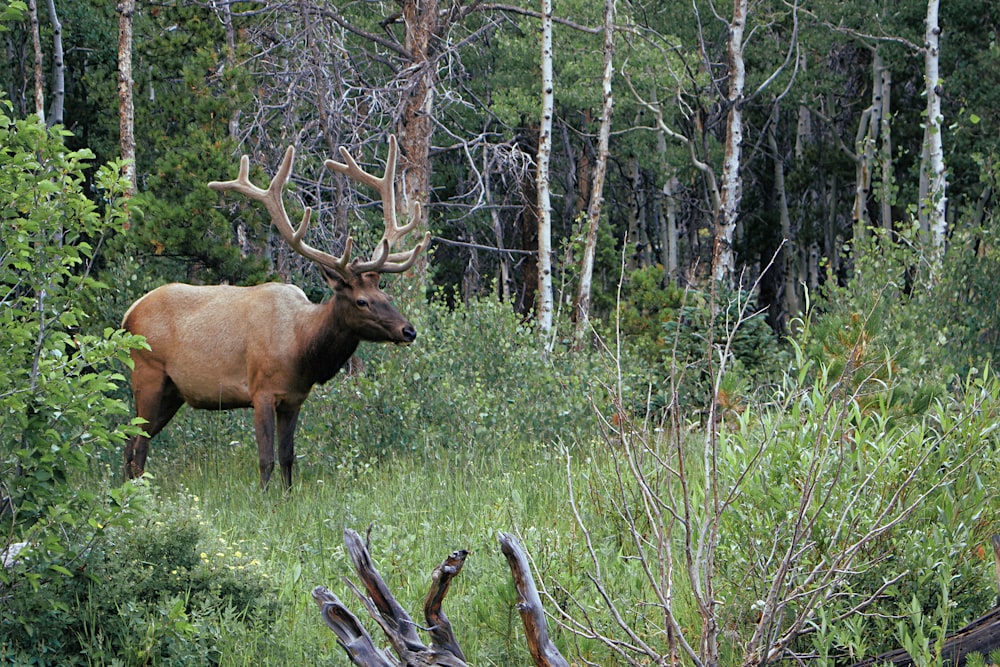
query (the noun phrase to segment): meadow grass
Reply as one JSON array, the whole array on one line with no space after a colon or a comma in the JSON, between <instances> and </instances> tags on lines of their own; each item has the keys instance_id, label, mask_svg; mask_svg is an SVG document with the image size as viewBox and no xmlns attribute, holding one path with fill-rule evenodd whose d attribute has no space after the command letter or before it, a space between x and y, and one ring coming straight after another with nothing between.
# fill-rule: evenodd
<instances>
[{"instance_id":1,"label":"meadow grass","mask_svg":"<svg viewBox=\"0 0 1000 667\"><path fill-rule=\"evenodd\" d=\"M268 491L260 491L250 413L209 413L186 411L151 445L149 469L159 495L195 504L218 542L218 549L205 548L209 559L251 559L279 593L280 613L265 635L221 638L222 664L348 664L332 633L323 625L310 594L314 585L326 585L351 607L380 642L379 632L342 579L355 576L342 544L346 527L368 535L375 564L400 602L420 624L431 572L453 550L466 549L472 552L460 576L451 587L444 606L471 665L529 664L508 567L499 550L496 533L502 530L518 533L542 570L565 570L573 550L566 547L576 531L569 503L564 452L556 444L482 448L431 443L416 451L393 452L381 457L343 459L334 441L299 438L293 490L284 495L276 475Z\"/></svg>"}]
</instances>

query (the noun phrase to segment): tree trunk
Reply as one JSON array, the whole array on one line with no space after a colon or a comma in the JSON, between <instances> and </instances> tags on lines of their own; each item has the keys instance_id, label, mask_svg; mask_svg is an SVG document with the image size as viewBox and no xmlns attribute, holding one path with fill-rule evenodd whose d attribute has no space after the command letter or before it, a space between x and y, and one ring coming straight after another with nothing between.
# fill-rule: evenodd
<instances>
[{"instance_id":1,"label":"tree trunk","mask_svg":"<svg viewBox=\"0 0 1000 667\"><path fill-rule=\"evenodd\" d=\"M47 125L64 125L65 75L65 69L64 52L62 40L62 26L57 14L54 0L47 0L47 4L53 31L52 99L52 105L49 111Z\"/></svg>"},{"instance_id":2,"label":"tree trunk","mask_svg":"<svg viewBox=\"0 0 1000 667\"><path fill-rule=\"evenodd\" d=\"M677 282L679 267L679 234L677 222L678 218L677 211L676 194L679 188L679 182L675 174L671 172L665 179L662 191L665 211L665 236L662 250L666 279L670 282Z\"/></svg>"},{"instance_id":3,"label":"tree trunk","mask_svg":"<svg viewBox=\"0 0 1000 667\"><path fill-rule=\"evenodd\" d=\"M892 73L883 63L880 74L882 101L879 131L880 139L879 159L881 187L880 185L881 223L887 239L891 241L894 228L892 213L892 205L894 197L893 190L895 186L891 134L891 101Z\"/></svg>"},{"instance_id":4,"label":"tree trunk","mask_svg":"<svg viewBox=\"0 0 1000 667\"><path fill-rule=\"evenodd\" d=\"M225 58L226 68L232 68L236 66L236 34L232 19L231 3L226 2L215 8L220 15L220 19L223 25L226 45ZM228 132L231 139L238 142L241 113L240 108L234 108L228 122ZM235 95L236 81L230 88ZM332 146L331 153L336 154ZM322 94L318 97L322 100ZM240 222L241 226L245 223Z\"/></svg>"},{"instance_id":5,"label":"tree trunk","mask_svg":"<svg viewBox=\"0 0 1000 667\"><path fill-rule=\"evenodd\" d=\"M121 158L125 161L123 168L127 181L128 190L125 194L126 198L130 197L136 189L136 179L132 63L132 29L135 0L122 0L116 8L120 15L118 49L118 84Z\"/></svg>"},{"instance_id":6,"label":"tree trunk","mask_svg":"<svg viewBox=\"0 0 1000 667\"><path fill-rule=\"evenodd\" d=\"M729 38L727 48L727 58L729 85L727 99L728 111L721 191L721 206L717 215L713 257L713 275L715 280L733 285L735 277L735 259L733 245L742 192L741 155L743 138L742 107L745 84L745 66L743 54L743 40L748 11L748 0L734 0L733 16L729 26Z\"/></svg>"},{"instance_id":7,"label":"tree trunk","mask_svg":"<svg viewBox=\"0 0 1000 667\"><path fill-rule=\"evenodd\" d=\"M587 231L582 260L578 294L576 302L576 325L575 338L576 346L580 346L589 327L589 315L594 262L596 251L597 237L603 201L603 193L609 150L609 142L613 108L612 80L613 76L614 36L614 0L605 0L603 28L604 32L603 50L602 105L592 185L590 192L590 200L587 211Z\"/></svg>"},{"instance_id":8,"label":"tree trunk","mask_svg":"<svg viewBox=\"0 0 1000 667\"><path fill-rule=\"evenodd\" d=\"M782 269L783 283L782 313L777 317L782 330L787 330L788 321L798 315L801 309L798 293L797 266L795 249L797 245L793 239L784 178L784 159L777 142L777 127L780 117L780 109L776 101L772 115L772 121L768 127L768 143L774 160L774 185L783 244L781 251L780 265Z\"/></svg>"},{"instance_id":9,"label":"tree trunk","mask_svg":"<svg viewBox=\"0 0 1000 667\"><path fill-rule=\"evenodd\" d=\"M542 109L537 158L536 180L538 217L538 292L537 315L538 321L543 331L550 331L553 325L554 301L552 278L551 233L551 205L549 175L549 166L552 142L552 133L554 110L553 54L552 37L552 0L541 0L541 31Z\"/></svg>"},{"instance_id":10,"label":"tree trunk","mask_svg":"<svg viewBox=\"0 0 1000 667\"><path fill-rule=\"evenodd\" d=\"M936 260L940 260L945 243L946 227L946 180L942 138L941 83L939 72L939 45L940 29L938 19L939 0L929 0L926 19L925 47L925 82L927 102L926 122L926 161L922 165L928 183L926 200L921 200L919 204L921 212L926 210L927 228Z\"/></svg>"},{"instance_id":11,"label":"tree trunk","mask_svg":"<svg viewBox=\"0 0 1000 667\"><path fill-rule=\"evenodd\" d=\"M407 77L404 86L403 109L396 129L401 155L403 159L401 186L402 190L397 207L401 216L419 215L421 219L416 229L426 229L429 210L430 192L430 162L429 157L433 126L432 117L437 80L434 42L439 26L439 6L437 0L403 0L402 5L406 30L404 47L413 62L404 72ZM425 267L427 262L421 261L420 266ZM419 212L415 207L419 203Z\"/></svg>"},{"instance_id":12,"label":"tree trunk","mask_svg":"<svg viewBox=\"0 0 1000 667\"><path fill-rule=\"evenodd\" d=\"M641 186L641 179L639 158L633 154L629 159L629 209L627 235L626 243L631 250L626 258L628 271L633 271L641 266L641 220L642 212L639 197Z\"/></svg>"},{"instance_id":13,"label":"tree trunk","mask_svg":"<svg viewBox=\"0 0 1000 667\"><path fill-rule=\"evenodd\" d=\"M45 124L45 104L44 100L45 82L43 66L43 56L41 46L39 20L36 0L28 0L29 19L33 45L34 61L34 90L35 112L41 122Z\"/></svg>"},{"instance_id":14,"label":"tree trunk","mask_svg":"<svg viewBox=\"0 0 1000 667\"><path fill-rule=\"evenodd\" d=\"M483 151L483 160L484 194L488 211L490 215L498 254L498 278L500 292L499 296L503 303L510 303L512 296L511 285L512 281L510 255L505 249L505 243L503 226L498 209L494 204L492 188L490 182L490 173L488 157L488 151Z\"/></svg>"}]
</instances>

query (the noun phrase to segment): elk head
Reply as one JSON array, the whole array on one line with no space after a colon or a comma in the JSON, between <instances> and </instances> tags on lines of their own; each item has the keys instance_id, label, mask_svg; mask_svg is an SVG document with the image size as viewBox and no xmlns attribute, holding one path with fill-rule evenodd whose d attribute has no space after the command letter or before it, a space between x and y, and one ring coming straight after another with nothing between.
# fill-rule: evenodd
<instances>
[{"instance_id":1,"label":"elk head","mask_svg":"<svg viewBox=\"0 0 1000 667\"><path fill-rule=\"evenodd\" d=\"M249 158L243 155L236 180L208 183L216 191L234 191L263 204L281 237L297 253L319 265L334 294L325 304L312 304L296 286L273 283L251 287L163 285L137 300L124 315L123 327L146 338L150 349L133 351L132 385L138 416L146 420L147 432L128 442L125 452L126 475L133 478L143 473L150 439L162 429L184 403L203 409L253 408L262 487L267 485L275 463L274 442L277 436L282 479L288 489L294 457L293 435L300 408L314 384L326 381L348 362L361 340L407 344L416 338L416 329L392 306L387 295L379 288L379 274L406 272L429 243L429 233L409 251L393 252L394 245L416 226L419 215L400 226L396 218L394 182L397 145L392 136L384 175L379 178L361 169L345 148L340 148L345 163L327 160L324 165L380 192L386 229L369 260L351 259L353 240L349 235L339 257L314 248L304 241L313 212L307 207L297 228L287 215L282 198L294 161L294 148L289 147L279 168L266 190L249 181Z\"/></svg>"}]
</instances>

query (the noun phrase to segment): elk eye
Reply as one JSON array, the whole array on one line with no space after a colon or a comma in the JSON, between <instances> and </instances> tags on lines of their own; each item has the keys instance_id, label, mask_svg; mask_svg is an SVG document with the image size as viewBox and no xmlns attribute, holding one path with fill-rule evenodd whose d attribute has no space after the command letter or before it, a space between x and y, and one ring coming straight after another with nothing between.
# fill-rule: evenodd
<instances>
[{"instance_id":1,"label":"elk eye","mask_svg":"<svg viewBox=\"0 0 1000 667\"><path fill-rule=\"evenodd\" d=\"M368 302L366 299L360 298L356 301L357 306L363 308L368 306Z\"/></svg>"}]
</instances>

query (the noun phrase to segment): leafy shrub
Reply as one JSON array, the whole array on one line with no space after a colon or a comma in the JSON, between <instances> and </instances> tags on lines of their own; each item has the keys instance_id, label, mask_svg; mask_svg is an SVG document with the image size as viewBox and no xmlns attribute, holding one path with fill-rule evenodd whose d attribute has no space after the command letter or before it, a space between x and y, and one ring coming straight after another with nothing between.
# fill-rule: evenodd
<instances>
[{"instance_id":1,"label":"leafy shrub","mask_svg":"<svg viewBox=\"0 0 1000 667\"><path fill-rule=\"evenodd\" d=\"M276 593L251 556L214 533L196 509L199 499L181 494L168 502L156 498L144 487L136 500L142 501L127 521L106 529L87 549L71 572L40 587L22 591L8 599L8 614L2 622L4 644L0 649L0 660L39 665L217 665L219 636L245 629L261 632L277 611ZM16 571L31 566L31 556Z\"/></svg>"},{"instance_id":2,"label":"leafy shrub","mask_svg":"<svg viewBox=\"0 0 1000 667\"><path fill-rule=\"evenodd\" d=\"M946 250L938 263L928 252L916 222L897 231L890 241L881 230L873 230L868 240L856 245L853 274L845 286L828 279L810 314L812 333L807 352L813 361L827 366L836 375L846 368L863 369L852 374L857 381L868 381L871 401L888 400L897 414L920 414L949 389L960 386L969 373L995 361L1000 348L1000 284L995 278L1000 272L1000 245L997 232L1000 215L994 208L961 211L951 231ZM982 182L995 192L1000 181L1000 170L995 159L982 162ZM892 391L877 390L878 383Z\"/></svg>"},{"instance_id":3,"label":"leafy shrub","mask_svg":"<svg viewBox=\"0 0 1000 667\"><path fill-rule=\"evenodd\" d=\"M65 146L66 131L47 128L35 118L12 120L9 104L0 99L0 356L0 550L5 551L14 543L26 544L18 569L0 569L0 606L3 610L4 637L18 629L31 634L68 612L67 603L40 594L75 578L90 548L106 528L128 519L126 493L109 496L81 483L95 451L117 448L135 428L118 426L127 419L127 405L111 395L124 378L110 368L112 363L127 363L129 350L141 345L141 340L119 331L94 326L83 303L92 294L106 288L90 275L102 240L122 229L122 209L116 204L122 190L119 165L107 165L96 171L93 186L104 206L100 208L84 194L84 170L92 156L88 150L70 151ZM52 642L37 645L33 655L41 662L65 639L60 635L51 635ZM12 604L32 595L37 605L30 617L14 613Z\"/></svg>"},{"instance_id":4,"label":"leafy shrub","mask_svg":"<svg viewBox=\"0 0 1000 667\"><path fill-rule=\"evenodd\" d=\"M365 464L386 453L415 452L432 455L439 447L495 449L519 445L586 441L594 423L590 397L601 394L593 385L594 369L588 357L561 352L546 354L541 337L507 305L488 298L449 308L441 300L422 305L412 294L396 298L399 307L419 330L417 344L405 349L369 344L359 350L367 365L360 377L335 380L317 390L304 409L310 414L299 421L300 434L323 442L330 463L341 468Z\"/></svg>"},{"instance_id":5,"label":"leafy shrub","mask_svg":"<svg viewBox=\"0 0 1000 667\"><path fill-rule=\"evenodd\" d=\"M637 414L644 414L647 409L661 410L673 403L675 391L678 406L684 411L704 409L709 403L713 391L711 370L722 354L733 370L725 377L728 385L720 388L723 392L722 401L735 408L742 394L751 394L748 383L752 380L757 384L778 376L787 363L787 357L778 338L767 324L763 313L755 312L754 301L745 293L722 292L713 299L711 295L697 290L685 290L672 283L664 285L662 268L654 266L636 270L630 274L624 288L619 311L619 326L629 364L630 405ZM715 358L709 358L709 349Z\"/></svg>"}]
</instances>

